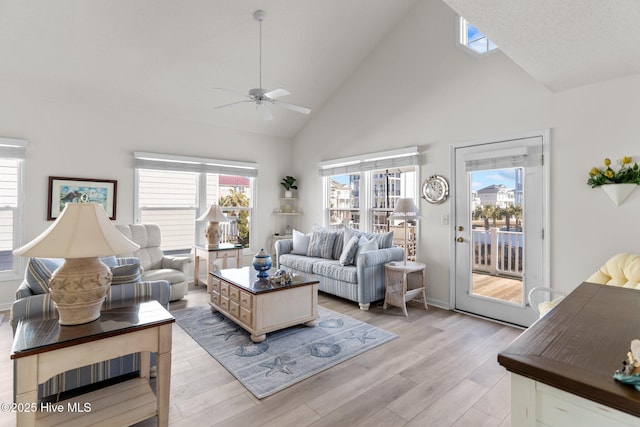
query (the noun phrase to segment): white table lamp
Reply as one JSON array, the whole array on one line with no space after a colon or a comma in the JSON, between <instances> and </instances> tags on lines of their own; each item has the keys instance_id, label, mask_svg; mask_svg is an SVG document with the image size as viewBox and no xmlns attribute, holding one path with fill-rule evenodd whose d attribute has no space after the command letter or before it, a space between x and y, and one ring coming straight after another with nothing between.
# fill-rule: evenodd
<instances>
[{"instance_id":1,"label":"white table lamp","mask_svg":"<svg viewBox=\"0 0 640 427\"><path fill-rule=\"evenodd\" d=\"M110 268L100 261L99 257L127 253L139 249L139 246L128 239L112 224L102 206L94 203L67 203L61 214L51 226L31 242L13 251L15 255L30 257L64 258L64 262L52 275L49 282L50 294L59 312L59 323L63 325L77 325L93 321L100 317L100 309L111 284L112 274Z\"/></svg>"},{"instance_id":2,"label":"white table lamp","mask_svg":"<svg viewBox=\"0 0 640 427\"><path fill-rule=\"evenodd\" d=\"M196 220L199 221L208 221L208 224L205 230L205 236L208 244L208 248L218 247L222 233L218 223L223 222L227 222L229 221L218 205L210 205L205 213Z\"/></svg>"},{"instance_id":3,"label":"white table lamp","mask_svg":"<svg viewBox=\"0 0 640 427\"><path fill-rule=\"evenodd\" d=\"M404 263L406 266L408 250L407 249L407 225L408 221L421 219L422 215L412 199L410 198L399 198L393 213L389 216L388 220L404 220L404 242L405 252Z\"/></svg>"}]
</instances>

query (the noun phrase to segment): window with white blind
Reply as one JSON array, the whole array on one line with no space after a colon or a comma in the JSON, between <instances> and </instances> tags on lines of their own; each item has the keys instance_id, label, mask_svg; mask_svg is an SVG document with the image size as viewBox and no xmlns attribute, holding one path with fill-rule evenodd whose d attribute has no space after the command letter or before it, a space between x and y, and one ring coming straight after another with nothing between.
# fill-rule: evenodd
<instances>
[{"instance_id":1,"label":"window with white blind","mask_svg":"<svg viewBox=\"0 0 640 427\"><path fill-rule=\"evenodd\" d=\"M419 154L416 147L322 162L318 164L319 170L325 181L325 201L326 223L333 228L345 226L364 231L382 233L394 230L394 236L400 238L404 234L395 232L404 226L396 221L388 221L389 215L394 211L398 198L410 198L417 199L417 171L419 160ZM409 224L409 228L415 228L415 224ZM415 233L410 234L415 238Z\"/></svg>"},{"instance_id":2,"label":"window with white blind","mask_svg":"<svg viewBox=\"0 0 640 427\"><path fill-rule=\"evenodd\" d=\"M219 224L223 230L222 242L239 243L246 247L251 246L251 215L253 208L253 195L257 170L257 164L208 159L165 155L150 153L134 153L136 166L136 210L137 214L136 222L159 224L162 234L162 250L168 253L178 253L189 252L193 244L204 244L204 224L195 220L212 204L220 205L230 222Z\"/></svg>"},{"instance_id":3,"label":"window with white blind","mask_svg":"<svg viewBox=\"0 0 640 427\"><path fill-rule=\"evenodd\" d=\"M22 244L23 191L23 166L27 143L26 141L6 138L0 138L0 280L7 280L14 279L22 272L23 258L12 255L12 250Z\"/></svg>"}]
</instances>

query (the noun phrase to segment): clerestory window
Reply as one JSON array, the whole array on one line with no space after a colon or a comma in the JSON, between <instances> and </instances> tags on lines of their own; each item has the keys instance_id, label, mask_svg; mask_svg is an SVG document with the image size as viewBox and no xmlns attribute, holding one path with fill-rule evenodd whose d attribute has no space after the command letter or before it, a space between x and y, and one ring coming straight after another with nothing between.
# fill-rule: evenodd
<instances>
[{"instance_id":1,"label":"clerestory window","mask_svg":"<svg viewBox=\"0 0 640 427\"><path fill-rule=\"evenodd\" d=\"M482 33L479 29L469 22L463 17L459 17L459 43L466 48L478 54L484 54L498 48L495 44Z\"/></svg>"}]
</instances>

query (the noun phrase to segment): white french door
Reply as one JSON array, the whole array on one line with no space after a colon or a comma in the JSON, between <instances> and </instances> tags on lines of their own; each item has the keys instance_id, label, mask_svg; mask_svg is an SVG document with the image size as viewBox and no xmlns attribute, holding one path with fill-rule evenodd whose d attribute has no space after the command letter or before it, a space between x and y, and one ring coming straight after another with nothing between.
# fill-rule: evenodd
<instances>
[{"instance_id":1,"label":"white french door","mask_svg":"<svg viewBox=\"0 0 640 427\"><path fill-rule=\"evenodd\" d=\"M548 286L549 265L548 240L548 155L549 130L510 138L483 141L451 147L454 173L454 233L452 281L456 309L462 311L522 326L529 326L538 316L527 303L527 296L530 289L537 286Z\"/></svg>"}]
</instances>

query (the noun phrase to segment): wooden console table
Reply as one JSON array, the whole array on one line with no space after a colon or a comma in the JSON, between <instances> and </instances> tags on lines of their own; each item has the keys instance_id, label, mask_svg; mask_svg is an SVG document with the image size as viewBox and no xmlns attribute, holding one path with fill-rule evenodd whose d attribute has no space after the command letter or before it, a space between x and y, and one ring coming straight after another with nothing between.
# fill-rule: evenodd
<instances>
[{"instance_id":1,"label":"wooden console table","mask_svg":"<svg viewBox=\"0 0 640 427\"><path fill-rule=\"evenodd\" d=\"M209 273L214 270L213 263L217 260L222 260L222 269L229 268L228 263L228 259L235 259L236 267L242 267L242 257L243 247L227 243L223 243L218 246L211 248L200 246L193 246L194 262L194 285L206 284L207 288L207 292L211 293L211 277ZM205 260L206 270L204 280L200 277L200 261Z\"/></svg>"},{"instance_id":2,"label":"wooden console table","mask_svg":"<svg viewBox=\"0 0 640 427\"><path fill-rule=\"evenodd\" d=\"M511 372L511 423L512 427L541 425L554 426L597 426L614 425L640 426L640 392L631 386L619 383L612 378L612 374L621 367L632 339L640 338L640 291L636 290L589 283L583 283L564 299L551 311L533 325L498 355L498 362Z\"/></svg>"},{"instance_id":3,"label":"wooden console table","mask_svg":"<svg viewBox=\"0 0 640 427\"><path fill-rule=\"evenodd\" d=\"M22 426L70 424L75 425L130 425L157 415L159 426L168 426L169 396L171 368L172 329L173 316L155 300L125 307L106 310L102 312L100 319L83 325L65 326L58 325L58 319L20 321L17 327L11 354L14 361L17 425ZM75 368L140 351L140 377L129 380L60 402L47 405L38 403L38 384L42 383L55 375ZM157 352L157 377L155 395L150 385L150 352Z\"/></svg>"}]
</instances>

